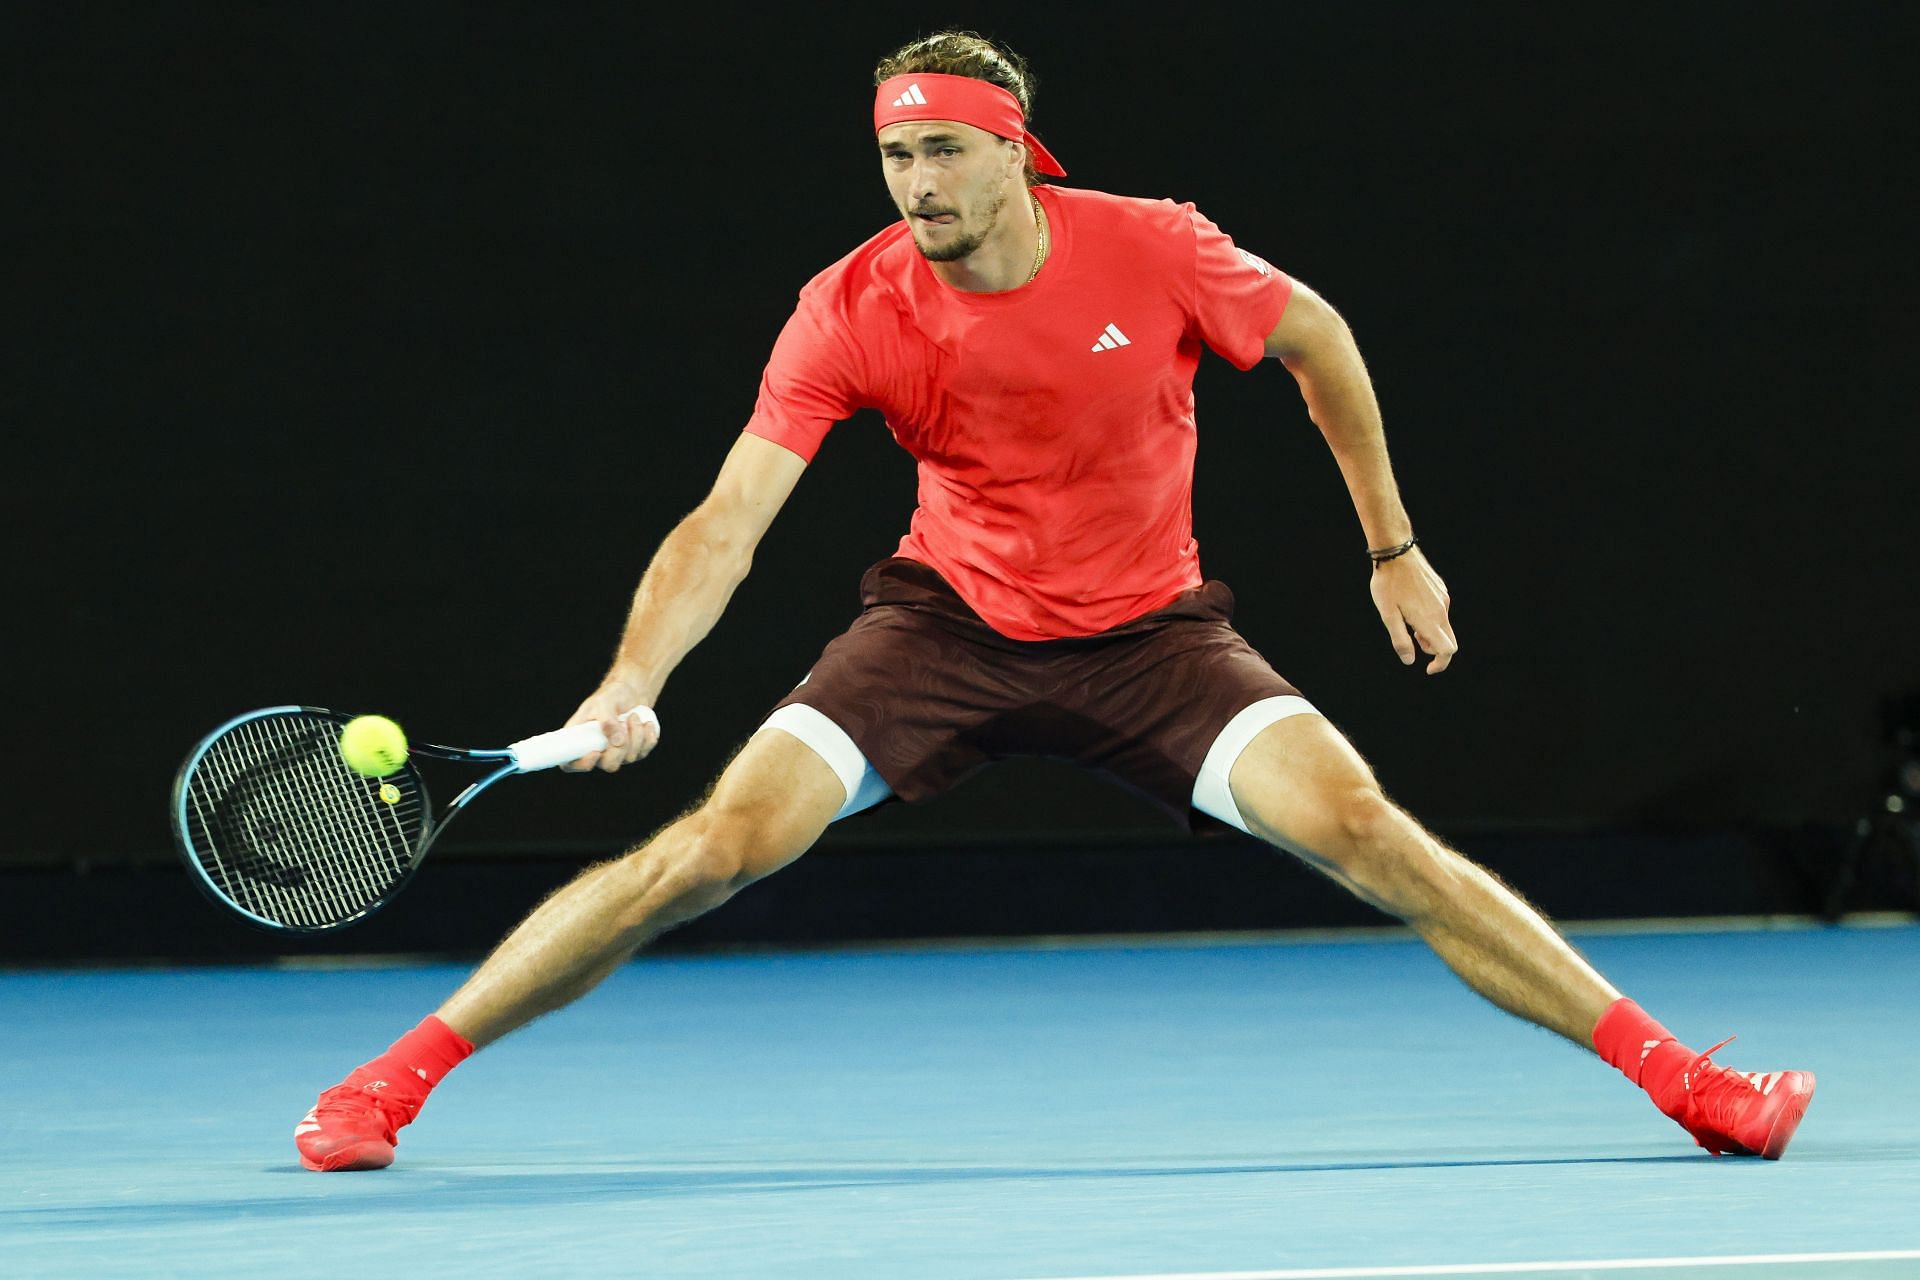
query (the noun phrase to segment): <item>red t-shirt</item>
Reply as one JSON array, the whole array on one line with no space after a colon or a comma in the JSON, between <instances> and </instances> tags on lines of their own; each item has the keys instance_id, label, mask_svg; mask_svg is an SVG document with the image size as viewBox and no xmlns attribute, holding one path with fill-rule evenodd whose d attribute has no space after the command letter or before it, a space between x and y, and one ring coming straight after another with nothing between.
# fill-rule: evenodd
<instances>
[{"instance_id":1,"label":"red t-shirt","mask_svg":"<svg viewBox=\"0 0 1920 1280\"><path fill-rule=\"evenodd\" d=\"M1192 206L1046 185L1035 189L1048 217L1051 253L1032 283L1000 293L968 293L943 283L923 258L903 223L896 223L811 280L773 348L748 430L811 461L829 428L863 408L875 408L918 463L918 507L897 554L929 564L987 622L1010 639L1037 640L1097 633L1163 606L1202 581L1191 526L1191 489L1196 440L1192 383L1203 343L1242 369L1255 365L1291 294L1290 278L1235 244Z\"/></svg>"}]
</instances>

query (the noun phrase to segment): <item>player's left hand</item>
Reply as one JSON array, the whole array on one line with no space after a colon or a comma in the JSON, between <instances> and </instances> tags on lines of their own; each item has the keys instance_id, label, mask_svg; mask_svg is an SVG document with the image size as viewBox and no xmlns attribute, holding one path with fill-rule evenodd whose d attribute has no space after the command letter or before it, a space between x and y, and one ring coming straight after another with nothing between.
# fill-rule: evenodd
<instances>
[{"instance_id":1,"label":"player's left hand","mask_svg":"<svg viewBox=\"0 0 1920 1280\"><path fill-rule=\"evenodd\" d=\"M1459 646L1449 619L1450 597L1445 584L1417 546L1410 551L1371 569L1370 593L1395 650L1403 664L1413 664L1417 657L1415 645L1432 658L1425 670L1430 676L1446 670Z\"/></svg>"}]
</instances>

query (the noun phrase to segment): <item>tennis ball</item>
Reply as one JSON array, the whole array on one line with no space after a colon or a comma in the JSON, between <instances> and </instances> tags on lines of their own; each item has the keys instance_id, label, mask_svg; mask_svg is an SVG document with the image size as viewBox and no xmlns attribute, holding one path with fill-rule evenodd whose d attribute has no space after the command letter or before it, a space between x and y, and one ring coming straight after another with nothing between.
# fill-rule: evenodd
<instances>
[{"instance_id":1,"label":"tennis ball","mask_svg":"<svg viewBox=\"0 0 1920 1280\"><path fill-rule=\"evenodd\" d=\"M350 720L342 729L338 744L340 754L345 763L357 773L370 777L383 777L398 771L406 762L408 750L405 734L397 723L387 717L376 715L363 715Z\"/></svg>"}]
</instances>

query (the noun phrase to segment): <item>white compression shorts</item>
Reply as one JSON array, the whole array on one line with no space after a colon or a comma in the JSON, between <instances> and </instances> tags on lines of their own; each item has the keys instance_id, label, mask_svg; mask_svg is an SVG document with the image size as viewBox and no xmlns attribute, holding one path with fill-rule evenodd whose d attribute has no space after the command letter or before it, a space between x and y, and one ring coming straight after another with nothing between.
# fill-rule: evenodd
<instances>
[{"instance_id":1,"label":"white compression shorts","mask_svg":"<svg viewBox=\"0 0 1920 1280\"><path fill-rule=\"evenodd\" d=\"M1237 713L1214 738L1196 778L1192 793L1192 807L1245 832L1251 833L1230 791L1229 778L1234 764L1257 735L1269 725L1298 714L1318 714L1310 702L1297 695L1281 695L1258 700ZM835 822L873 806L893 795L891 789L844 730L825 714L806 704L790 703L775 710L755 732L778 728L805 743L833 770L843 784L846 800L834 817Z\"/></svg>"}]
</instances>

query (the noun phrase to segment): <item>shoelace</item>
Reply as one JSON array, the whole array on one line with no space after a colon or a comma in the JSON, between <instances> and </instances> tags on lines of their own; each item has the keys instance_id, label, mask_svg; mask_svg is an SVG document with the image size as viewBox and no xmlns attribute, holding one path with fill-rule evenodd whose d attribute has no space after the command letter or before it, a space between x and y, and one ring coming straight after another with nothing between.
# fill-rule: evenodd
<instances>
[{"instance_id":1,"label":"shoelace","mask_svg":"<svg viewBox=\"0 0 1920 1280\"><path fill-rule=\"evenodd\" d=\"M1719 1157L1729 1150L1744 1151L1744 1147L1733 1141L1729 1133L1730 1117L1718 1114L1718 1108L1708 1105L1735 1096L1729 1089L1702 1092L1696 1090L1696 1075L1703 1074L1703 1068L1710 1066L1725 1070L1710 1062L1711 1056L1738 1037L1731 1036L1692 1059L1683 1071L1682 1082L1688 1102L1688 1111L1699 1118L1697 1124L1682 1120L1682 1124L1700 1147ZM1737 1072L1718 1077L1722 1083L1739 1076Z\"/></svg>"},{"instance_id":2,"label":"shoelace","mask_svg":"<svg viewBox=\"0 0 1920 1280\"><path fill-rule=\"evenodd\" d=\"M1711 1048L1695 1056L1683 1070L1682 1077L1683 1086L1688 1094L1693 1094L1693 1081L1695 1073L1705 1066L1718 1066L1710 1062L1711 1056L1738 1037L1730 1036Z\"/></svg>"},{"instance_id":3,"label":"shoelace","mask_svg":"<svg viewBox=\"0 0 1920 1280\"><path fill-rule=\"evenodd\" d=\"M361 1086L343 1085L325 1091L311 1112L314 1121L323 1121L331 1116L349 1120L360 1120L369 1105L379 1117L385 1129L383 1136L389 1142L393 1141L399 1127L411 1122L414 1112L403 1104L389 1099L377 1091L370 1091Z\"/></svg>"}]
</instances>

